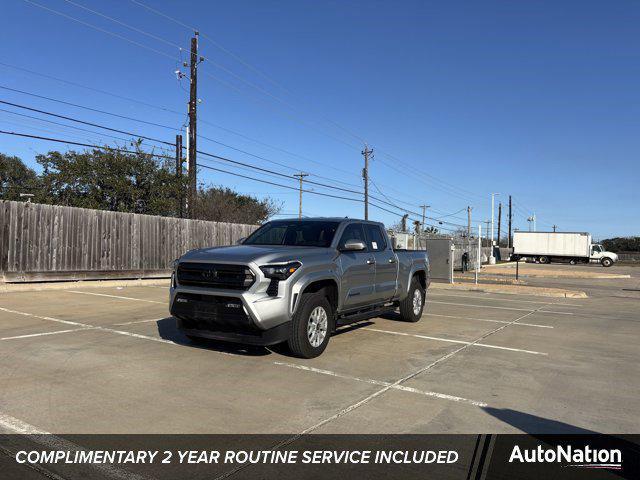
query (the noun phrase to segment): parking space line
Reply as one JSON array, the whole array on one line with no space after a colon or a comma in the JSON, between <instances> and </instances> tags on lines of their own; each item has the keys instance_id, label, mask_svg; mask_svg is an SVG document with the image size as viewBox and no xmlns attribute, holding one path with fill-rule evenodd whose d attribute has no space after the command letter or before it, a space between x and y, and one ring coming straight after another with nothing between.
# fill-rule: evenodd
<instances>
[{"instance_id":1,"label":"parking space line","mask_svg":"<svg viewBox=\"0 0 640 480\"><path fill-rule=\"evenodd\" d=\"M78 331L83 330L90 330L107 332L137 338L168 344L179 346L182 344L173 341L161 338L149 336L141 334L119 330L106 327L98 326L63 320L51 317L41 316L29 313L6 309L7 308L0 307L0 311L3 311L20 315L61 323L75 325L84 328L79 328ZM225 355L234 355L230 353L218 351L218 353Z\"/></svg>"},{"instance_id":2,"label":"parking space line","mask_svg":"<svg viewBox=\"0 0 640 480\"><path fill-rule=\"evenodd\" d=\"M53 450L74 451L86 451L86 448L63 438L50 433L17 418L0 412L0 427L10 431L16 434L28 435L30 440L43 446ZM149 478L133 472L123 470L113 465L109 464L91 463L90 466L99 471L101 475L107 478L126 480L144 480Z\"/></svg>"},{"instance_id":3,"label":"parking space line","mask_svg":"<svg viewBox=\"0 0 640 480\"><path fill-rule=\"evenodd\" d=\"M64 292L71 293L87 295L99 296L104 297L114 298L126 300L138 301L152 303L167 305L167 302L136 298L132 297L128 297L115 295L106 294L91 292L78 291L70 290L63 290Z\"/></svg>"},{"instance_id":4,"label":"parking space line","mask_svg":"<svg viewBox=\"0 0 640 480\"><path fill-rule=\"evenodd\" d=\"M517 352L539 355L548 355L547 353L522 349L486 344L480 343L449 339L439 337L435 337L417 334L413 334L379 329L368 327L366 327L361 330L367 330L381 333L397 335L445 342L469 345Z\"/></svg>"},{"instance_id":5,"label":"parking space line","mask_svg":"<svg viewBox=\"0 0 640 480\"><path fill-rule=\"evenodd\" d=\"M137 324L144 323L152 322L156 322L164 319L165 317L161 318L148 319L135 321L111 324L114 326L121 326Z\"/></svg>"},{"instance_id":6,"label":"parking space line","mask_svg":"<svg viewBox=\"0 0 640 480\"><path fill-rule=\"evenodd\" d=\"M0 337L0 341L17 339L28 338L43 336L53 335L65 333L75 332L89 329L87 328L83 327L81 328L69 329L50 332L44 332L32 334L19 335L6 337Z\"/></svg>"},{"instance_id":7,"label":"parking space line","mask_svg":"<svg viewBox=\"0 0 640 480\"><path fill-rule=\"evenodd\" d=\"M440 314L435 314L426 312L423 316L430 316L451 318L458 319L478 321L487 322L507 324L511 322L508 321L491 319L487 319L471 317L464 317L448 315ZM512 325L521 326L525 326L532 327L553 329L553 326L535 324L525 323L519 323L519 322Z\"/></svg>"},{"instance_id":8,"label":"parking space line","mask_svg":"<svg viewBox=\"0 0 640 480\"><path fill-rule=\"evenodd\" d=\"M391 388L398 390L436 398L458 402L467 403L475 406L486 407L486 403L472 400L461 397L430 391L425 391L409 387L398 385L393 386L391 383L382 381L352 376L331 371L307 366L282 362L273 362L274 364L311 372L335 377L350 380L369 383L371 384L383 386L391 386Z\"/></svg>"},{"instance_id":9,"label":"parking space line","mask_svg":"<svg viewBox=\"0 0 640 480\"><path fill-rule=\"evenodd\" d=\"M442 304L451 305L471 307L496 309L518 311L525 311L533 313L546 313L562 315L574 315L574 312L561 312L545 310L539 310L545 306L554 305L551 303L546 303L542 306L537 309L533 310L523 308L509 307L493 306L472 304L460 303L427 300L426 303Z\"/></svg>"},{"instance_id":10,"label":"parking space line","mask_svg":"<svg viewBox=\"0 0 640 480\"><path fill-rule=\"evenodd\" d=\"M499 298L493 297L495 298L487 298L487 300L503 301L508 302L530 303L541 304L549 304L549 302L528 300L514 299ZM461 298L467 298L470 296L468 295L445 293L435 293L429 290L428 295L429 297L434 296L439 296ZM583 307L586 305L567 303L554 302L553 305L556 306ZM497 295L490 292L477 292L471 291L470 294L491 295ZM478 296L476 297L471 297L474 299L482 299L482 297ZM512 293L507 295L513 295Z\"/></svg>"}]
</instances>

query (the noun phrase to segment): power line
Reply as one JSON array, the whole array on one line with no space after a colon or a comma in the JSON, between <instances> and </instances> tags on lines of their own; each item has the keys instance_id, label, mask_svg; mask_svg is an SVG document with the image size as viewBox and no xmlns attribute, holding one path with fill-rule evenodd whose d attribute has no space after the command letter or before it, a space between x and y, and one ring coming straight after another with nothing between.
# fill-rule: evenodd
<instances>
[{"instance_id":1,"label":"power line","mask_svg":"<svg viewBox=\"0 0 640 480\"><path fill-rule=\"evenodd\" d=\"M22 0L25 2L47 11L68 19L93 29L109 35L155 53L173 60L178 60L178 58L166 53L130 39L122 35L115 33L79 19L38 3L31 0Z\"/></svg>"},{"instance_id":2,"label":"power line","mask_svg":"<svg viewBox=\"0 0 640 480\"><path fill-rule=\"evenodd\" d=\"M111 147L65 140L28 134L19 132L0 130L0 134L10 135L22 137L42 140L73 145L104 150L116 151L121 153L138 154L146 155L158 158L164 158L174 160L174 156L164 155L139 151L134 151L117 147Z\"/></svg>"},{"instance_id":3,"label":"power line","mask_svg":"<svg viewBox=\"0 0 640 480\"><path fill-rule=\"evenodd\" d=\"M1 104L9 105L14 107L47 115L71 121L73 122L100 128L110 131L148 140L167 145L173 146L173 143L151 137L140 135L130 132L113 128L67 116L62 115L30 107L23 105L5 101L0 99ZM6 88L1 86L0 86L0 88Z\"/></svg>"}]
</instances>

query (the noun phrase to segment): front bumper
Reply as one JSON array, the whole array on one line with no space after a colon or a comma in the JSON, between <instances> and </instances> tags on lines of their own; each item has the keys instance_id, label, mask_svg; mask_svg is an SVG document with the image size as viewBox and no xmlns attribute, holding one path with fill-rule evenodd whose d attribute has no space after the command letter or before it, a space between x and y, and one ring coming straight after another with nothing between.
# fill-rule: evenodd
<instances>
[{"instance_id":1,"label":"front bumper","mask_svg":"<svg viewBox=\"0 0 640 480\"><path fill-rule=\"evenodd\" d=\"M271 345L284 341L289 337L290 323L296 295L292 292L294 279L279 282L277 291L269 290L270 280L265 277L257 266L249 265L256 277L254 284L246 291L178 285L173 277L170 292L170 313L179 320L177 325L184 333L189 335L256 345Z\"/></svg>"}]
</instances>

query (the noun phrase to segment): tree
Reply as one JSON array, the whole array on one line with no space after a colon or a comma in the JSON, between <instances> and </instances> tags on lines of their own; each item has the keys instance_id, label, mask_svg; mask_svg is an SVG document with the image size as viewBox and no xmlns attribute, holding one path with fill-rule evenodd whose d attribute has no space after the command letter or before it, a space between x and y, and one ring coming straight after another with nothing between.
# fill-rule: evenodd
<instances>
[{"instance_id":1,"label":"tree","mask_svg":"<svg viewBox=\"0 0 640 480\"><path fill-rule=\"evenodd\" d=\"M41 190L40 182L36 172L25 165L20 158L14 156L10 157L0 153L0 199L5 200L20 200L20 193L29 193L35 195L34 201L38 200L40 196Z\"/></svg>"},{"instance_id":2,"label":"tree","mask_svg":"<svg viewBox=\"0 0 640 480\"><path fill-rule=\"evenodd\" d=\"M609 239L602 240L602 244L604 248L608 251L617 252L640 252L640 239L639 235L634 237L617 237Z\"/></svg>"},{"instance_id":3,"label":"tree","mask_svg":"<svg viewBox=\"0 0 640 480\"><path fill-rule=\"evenodd\" d=\"M259 199L253 196L241 194L225 187L217 186L203 187L198 190L195 218L212 221L249 224L256 224L264 222L275 214L280 212L282 205L269 197L263 199Z\"/></svg>"},{"instance_id":4,"label":"tree","mask_svg":"<svg viewBox=\"0 0 640 480\"><path fill-rule=\"evenodd\" d=\"M168 159L158 160L151 155L138 151L134 153L125 153L114 150L94 150L81 152L71 151L64 153L53 151L45 155L38 155L36 159L43 169L41 180L43 189L46 193L45 203L95 209L169 216L178 215L178 199L186 184L186 178L178 178L172 168L172 162Z\"/></svg>"}]
</instances>

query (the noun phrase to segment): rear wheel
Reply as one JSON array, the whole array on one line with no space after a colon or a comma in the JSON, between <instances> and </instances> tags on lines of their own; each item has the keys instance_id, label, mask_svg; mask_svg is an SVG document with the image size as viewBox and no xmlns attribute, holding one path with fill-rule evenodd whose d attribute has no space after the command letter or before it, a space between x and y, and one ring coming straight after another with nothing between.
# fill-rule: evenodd
<instances>
[{"instance_id":1,"label":"rear wheel","mask_svg":"<svg viewBox=\"0 0 640 480\"><path fill-rule=\"evenodd\" d=\"M416 322L420 320L424 308L425 298L425 291L417 278L413 276L407 297L400 302L400 316L403 321L412 322Z\"/></svg>"},{"instance_id":2,"label":"rear wheel","mask_svg":"<svg viewBox=\"0 0 640 480\"><path fill-rule=\"evenodd\" d=\"M612 258L604 257L601 261L602 266L605 267L611 267L613 264Z\"/></svg>"},{"instance_id":3,"label":"rear wheel","mask_svg":"<svg viewBox=\"0 0 640 480\"><path fill-rule=\"evenodd\" d=\"M303 358L314 358L320 355L325 349L329 341L330 333L333 327L333 308L321 290L320 292L310 293L303 294L301 301L292 320L292 328L291 335L288 341L289 348L294 355Z\"/></svg>"},{"instance_id":4,"label":"rear wheel","mask_svg":"<svg viewBox=\"0 0 640 480\"><path fill-rule=\"evenodd\" d=\"M570 265L575 265L577 264L577 260L575 259L571 259L569 262Z\"/></svg>"},{"instance_id":5,"label":"rear wheel","mask_svg":"<svg viewBox=\"0 0 640 480\"><path fill-rule=\"evenodd\" d=\"M539 262L542 264L546 264L550 263L549 259L550 258L546 256L542 256L540 257L539 258Z\"/></svg>"}]
</instances>

